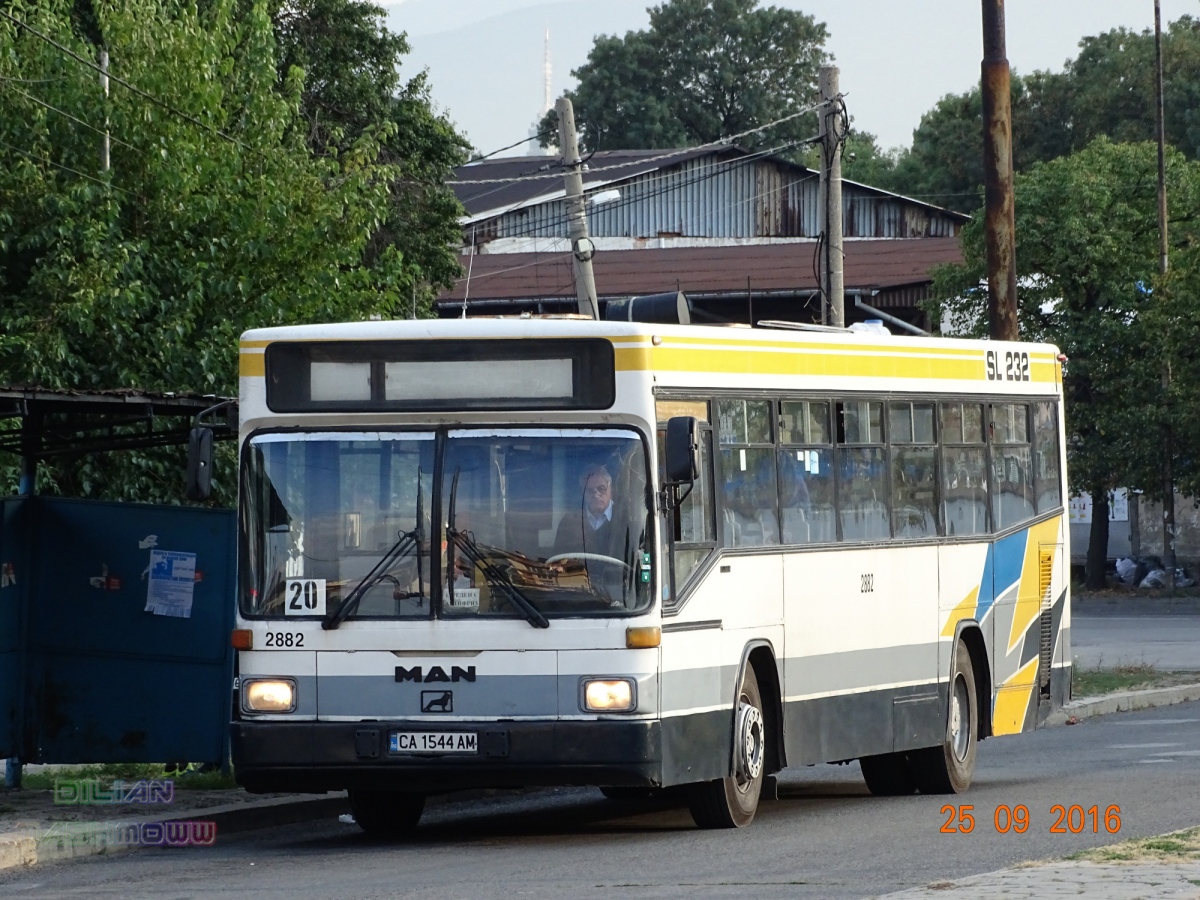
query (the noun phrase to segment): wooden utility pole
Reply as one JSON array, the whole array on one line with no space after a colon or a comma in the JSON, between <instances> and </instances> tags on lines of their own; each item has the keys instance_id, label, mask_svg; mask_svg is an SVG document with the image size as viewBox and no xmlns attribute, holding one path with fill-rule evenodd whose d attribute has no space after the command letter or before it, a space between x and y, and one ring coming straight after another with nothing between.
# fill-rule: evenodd
<instances>
[{"instance_id":1,"label":"wooden utility pole","mask_svg":"<svg viewBox=\"0 0 1200 900\"><path fill-rule=\"evenodd\" d=\"M1015 257L1015 212L1012 151L1010 69L1006 53L1004 0L982 0L984 54L981 83L984 121L985 231L989 297L989 336L995 340L1019 340Z\"/></svg>"},{"instance_id":2,"label":"wooden utility pole","mask_svg":"<svg viewBox=\"0 0 1200 900\"><path fill-rule=\"evenodd\" d=\"M1163 558L1167 590L1173 592L1175 585L1176 555L1173 466L1173 430L1169 394L1172 376L1170 362L1168 358L1164 362L1161 377L1164 394L1162 490L1163 494ZM1168 219L1165 167L1165 134L1160 0L1154 0L1156 80L1156 119L1158 175L1158 217L1160 244L1159 249L1159 275L1166 276L1169 269ZM1164 283L1160 288L1160 298L1164 297L1166 288Z\"/></svg>"},{"instance_id":3,"label":"wooden utility pole","mask_svg":"<svg viewBox=\"0 0 1200 900\"><path fill-rule=\"evenodd\" d=\"M829 310L829 325L845 328L842 190L842 174L841 169L845 123L839 95L839 69L834 66L822 66L819 71L819 90L822 103L819 130L822 151L819 187L825 247L820 261L822 290Z\"/></svg>"},{"instance_id":4,"label":"wooden utility pole","mask_svg":"<svg viewBox=\"0 0 1200 900\"><path fill-rule=\"evenodd\" d=\"M588 235L582 175L582 162L579 152L572 102L565 96L558 99L556 106L559 123L559 143L566 172L564 177L566 210L574 264L575 281L580 314L599 319L598 301L592 266L594 247Z\"/></svg>"}]
</instances>

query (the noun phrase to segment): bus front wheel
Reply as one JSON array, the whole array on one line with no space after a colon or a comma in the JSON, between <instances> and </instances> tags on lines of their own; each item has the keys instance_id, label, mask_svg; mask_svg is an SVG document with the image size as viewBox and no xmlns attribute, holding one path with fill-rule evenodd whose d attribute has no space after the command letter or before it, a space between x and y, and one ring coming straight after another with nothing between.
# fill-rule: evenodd
<instances>
[{"instance_id":1,"label":"bus front wheel","mask_svg":"<svg viewBox=\"0 0 1200 900\"><path fill-rule=\"evenodd\" d=\"M391 791L365 790L350 790L349 795L350 808L356 823L366 833L373 836L396 838L414 832L423 812L426 797L422 794Z\"/></svg>"},{"instance_id":2,"label":"bus front wheel","mask_svg":"<svg viewBox=\"0 0 1200 900\"><path fill-rule=\"evenodd\" d=\"M753 667L747 661L736 705L734 728L734 775L690 786L688 795L690 812L697 826L706 829L744 827L750 824L756 813L764 777L764 769L767 741L762 699Z\"/></svg>"}]
</instances>

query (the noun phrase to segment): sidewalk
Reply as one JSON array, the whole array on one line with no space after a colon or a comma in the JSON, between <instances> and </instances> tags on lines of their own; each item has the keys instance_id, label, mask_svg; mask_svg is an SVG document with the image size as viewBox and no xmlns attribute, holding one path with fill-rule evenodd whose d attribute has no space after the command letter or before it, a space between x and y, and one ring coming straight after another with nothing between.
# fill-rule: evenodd
<instances>
[{"instance_id":1,"label":"sidewalk","mask_svg":"<svg viewBox=\"0 0 1200 900\"><path fill-rule=\"evenodd\" d=\"M1071 862L1065 861L1004 870L949 882L935 882L921 888L883 895L888 900L1021 900L1028 898L1086 897L1090 900L1193 900L1200 897L1200 862L1173 864L1150 863L1117 865L1085 861Z\"/></svg>"},{"instance_id":2,"label":"sidewalk","mask_svg":"<svg viewBox=\"0 0 1200 900\"><path fill-rule=\"evenodd\" d=\"M1200 827L1164 835L1131 840L1078 853L1065 860L1043 861L952 881L933 882L920 888L882 895L890 900L915 900L934 897L944 900L1021 900L1025 898L1086 897L1098 900L1158 900L1162 898L1200 898Z\"/></svg>"}]
</instances>

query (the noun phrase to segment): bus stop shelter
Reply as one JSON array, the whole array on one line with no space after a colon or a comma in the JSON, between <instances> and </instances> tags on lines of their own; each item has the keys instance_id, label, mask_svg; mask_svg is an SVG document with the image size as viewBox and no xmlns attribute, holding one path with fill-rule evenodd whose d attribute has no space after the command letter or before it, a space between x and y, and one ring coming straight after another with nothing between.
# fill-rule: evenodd
<instances>
[{"instance_id":1,"label":"bus stop shelter","mask_svg":"<svg viewBox=\"0 0 1200 900\"><path fill-rule=\"evenodd\" d=\"M235 520L233 510L75 499L36 495L38 466L46 460L69 462L93 454L186 444L195 416L225 403L212 425L218 439L236 438L236 406L223 397L124 390L74 392L0 386L0 450L20 460L19 495L0 499L0 754L8 759L8 786L18 786L23 763L196 762L226 763L233 666L228 635L232 627L235 566Z\"/></svg>"}]
</instances>

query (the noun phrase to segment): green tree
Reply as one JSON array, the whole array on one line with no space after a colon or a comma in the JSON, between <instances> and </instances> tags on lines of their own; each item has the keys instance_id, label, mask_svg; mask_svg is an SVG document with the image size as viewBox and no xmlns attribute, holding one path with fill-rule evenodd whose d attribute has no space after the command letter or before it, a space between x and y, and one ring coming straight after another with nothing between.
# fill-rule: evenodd
<instances>
[{"instance_id":1,"label":"green tree","mask_svg":"<svg viewBox=\"0 0 1200 900\"><path fill-rule=\"evenodd\" d=\"M1081 40L1079 54L1061 73L1039 72L1012 78L1013 154L1016 171L1082 149L1102 134L1117 142L1154 140L1154 42L1152 32L1118 29ZM925 115L914 132L912 147L900 154L882 186L967 212L982 202L982 100L978 86L965 93L946 95ZM1169 25L1163 40L1167 141L1191 159L1200 158L1200 20L1185 16Z\"/></svg>"},{"instance_id":2,"label":"green tree","mask_svg":"<svg viewBox=\"0 0 1200 900\"><path fill-rule=\"evenodd\" d=\"M398 128L392 121L366 131L339 152L315 157L306 142L308 129L300 113L304 73L295 67L279 80L273 27L265 2L239 9L235 0L213 0L200 8L167 0L95 0L95 25L111 55L111 72L160 102L114 84L106 100L93 70L6 19L0 19L0 382L75 389L122 387L228 394L237 391L237 337L246 327L353 319L408 308L414 273L393 245L372 252L371 240L390 215L398 167L380 160L383 144ZM73 495L174 501L180 494L181 470L178 453L69 461L46 470L45 487ZM87 60L98 52L76 25L69 0L8 3L6 10ZM112 166L106 173L98 169L99 132L106 124L112 136Z\"/></svg>"},{"instance_id":3,"label":"green tree","mask_svg":"<svg viewBox=\"0 0 1200 900\"><path fill-rule=\"evenodd\" d=\"M1168 413L1159 378L1166 348L1163 338L1163 322L1184 312L1163 302L1158 286L1158 248L1155 144L1115 144L1101 137L1079 153L1034 165L1016 179L1017 248L1019 316L1023 340L1053 342L1070 358L1064 372L1070 481L1074 491L1089 491L1098 504L1089 555L1089 583L1102 585L1107 541L1105 503L1109 490L1118 486L1140 487L1156 497L1162 460L1159 427ZM939 313L956 323L957 329L978 335L986 334L985 249L981 214L963 230L964 264L938 270L935 285ZM1183 248L1194 248L1197 234L1193 211L1200 207L1200 166L1171 151L1168 174L1172 199L1174 243ZM1192 474L1197 463L1184 451L1174 459L1181 472ZM1181 393L1196 393L1197 383L1176 386ZM1195 319L1194 294L1187 301Z\"/></svg>"},{"instance_id":4,"label":"green tree","mask_svg":"<svg viewBox=\"0 0 1200 900\"><path fill-rule=\"evenodd\" d=\"M597 38L586 63L571 73L580 81L576 91L570 92L583 145L590 150L676 147L702 143L745 131L794 113L814 102L818 68L830 58L824 48L828 30L807 14L772 6L760 8L758 0L669 0L651 9L648 30ZM762 146L783 139L802 139L815 135L816 115L802 116L746 143ZM556 132L557 118L553 111L541 122L540 130ZM554 137L543 140L543 147L555 143Z\"/></svg>"},{"instance_id":5,"label":"green tree","mask_svg":"<svg viewBox=\"0 0 1200 900\"><path fill-rule=\"evenodd\" d=\"M306 73L300 96L300 117L307 125L306 141L317 156L336 156L348 152L363 138L379 143L379 160L394 169L388 214L373 234L367 250L372 258L392 247L400 252L406 280L418 288L420 307L427 311L439 288L450 286L460 272L455 249L462 240L457 221L463 210L446 185L455 167L466 162L470 146L445 117L434 113L426 71L404 80L399 73L410 46L405 35L387 31L384 10L377 4L361 0L272 0L271 16L279 49L277 67L283 84L295 66ZM407 301L397 313L411 309Z\"/></svg>"}]
</instances>

